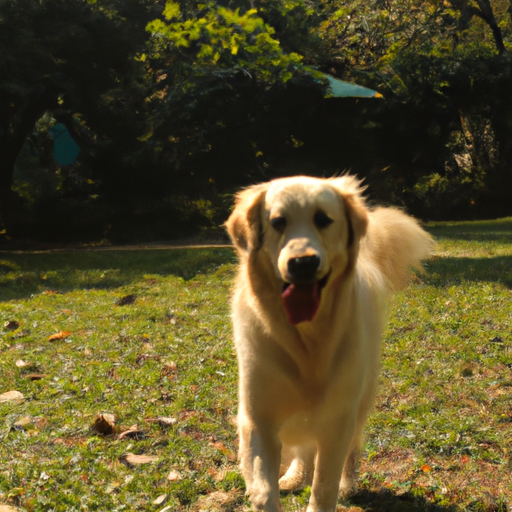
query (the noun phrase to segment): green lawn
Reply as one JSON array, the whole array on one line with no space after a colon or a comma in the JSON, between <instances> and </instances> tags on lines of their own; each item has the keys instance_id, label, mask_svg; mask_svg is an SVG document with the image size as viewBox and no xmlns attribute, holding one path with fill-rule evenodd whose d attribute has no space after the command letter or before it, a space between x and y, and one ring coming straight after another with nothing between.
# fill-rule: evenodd
<instances>
[{"instance_id":1,"label":"green lawn","mask_svg":"<svg viewBox=\"0 0 512 512\"><path fill-rule=\"evenodd\" d=\"M27 511L105 511L246 510L242 480L236 466L236 363L231 341L229 293L236 265L232 249L190 250L144 250L41 253L0 253L0 394L17 390L24 399L0 401L0 503L16 505ZM359 492L343 505L355 511L511 511L512 500L512 218L498 221L430 224L428 228L438 240L436 254L419 277L394 300L384 345L381 385L374 414L369 421ZM309 496L308 491L283 497L286 511L302 510Z\"/></svg>"}]
</instances>

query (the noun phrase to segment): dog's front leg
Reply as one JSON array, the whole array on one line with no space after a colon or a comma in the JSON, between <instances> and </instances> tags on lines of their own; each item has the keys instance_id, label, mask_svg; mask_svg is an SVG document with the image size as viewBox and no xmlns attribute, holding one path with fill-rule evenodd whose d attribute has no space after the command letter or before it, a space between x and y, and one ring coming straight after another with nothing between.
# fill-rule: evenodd
<instances>
[{"instance_id":1,"label":"dog's front leg","mask_svg":"<svg viewBox=\"0 0 512 512\"><path fill-rule=\"evenodd\" d=\"M318 440L317 445L317 451L311 497L308 505L307 512L334 512L336 509L339 492L340 479L349 448L354 429L354 421L346 421L341 423L343 429L339 430L340 422L335 425L331 425L325 430L331 434Z\"/></svg>"},{"instance_id":2,"label":"dog's front leg","mask_svg":"<svg viewBox=\"0 0 512 512\"><path fill-rule=\"evenodd\" d=\"M278 483L281 449L281 445L276 431L273 427L258 425L246 418L239 417L240 451L240 464L247 488L247 493L250 497L254 510L265 512L281 512L281 506L279 500L279 487Z\"/></svg>"}]
</instances>

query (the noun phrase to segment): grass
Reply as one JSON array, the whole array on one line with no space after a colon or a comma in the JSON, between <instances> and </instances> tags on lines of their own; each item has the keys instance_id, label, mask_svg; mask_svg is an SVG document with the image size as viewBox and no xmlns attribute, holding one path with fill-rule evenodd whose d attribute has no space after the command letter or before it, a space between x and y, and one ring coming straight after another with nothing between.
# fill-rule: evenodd
<instances>
[{"instance_id":1,"label":"grass","mask_svg":"<svg viewBox=\"0 0 512 512\"><path fill-rule=\"evenodd\" d=\"M16 389L25 399L0 403L0 502L18 506L27 511L178 511L221 510L237 512L248 509L236 463L236 363L231 342L228 296L235 268L235 256L230 249L204 250L155 250L36 253L0 253L0 394ZM368 425L359 492L342 504L356 511L503 512L512 508L511 456L512 430L512 219L469 223L438 223L427 226L439 242L435 257L428 263L427 271L394 300L384 342L381 385L374 412ZM309 494L305 492L282 496L286 512L304 509ZM98 414L113 414L116 419L111 432L98 433Z\"/></svg>"}]
</instances>

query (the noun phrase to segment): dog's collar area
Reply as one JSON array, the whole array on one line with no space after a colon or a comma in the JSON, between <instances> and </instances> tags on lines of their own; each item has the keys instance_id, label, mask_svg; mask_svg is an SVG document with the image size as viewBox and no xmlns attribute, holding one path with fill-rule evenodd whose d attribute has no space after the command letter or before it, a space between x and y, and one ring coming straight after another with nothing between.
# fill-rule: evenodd
<instances>
[{"instance_id":1,"label":"dog's collar area","mask_svg":"<svg viewBox=\"0 0 512 512\"><path fill-rule=\"evenodd\" d=\"M307 321L312 321L315 316L320 304L321 292L327 283L330 272L320 280L308 284L302 283L292 283L284 282L283 287L282 298L289 321L294 325Z\"/></svg>"}]
</instances>

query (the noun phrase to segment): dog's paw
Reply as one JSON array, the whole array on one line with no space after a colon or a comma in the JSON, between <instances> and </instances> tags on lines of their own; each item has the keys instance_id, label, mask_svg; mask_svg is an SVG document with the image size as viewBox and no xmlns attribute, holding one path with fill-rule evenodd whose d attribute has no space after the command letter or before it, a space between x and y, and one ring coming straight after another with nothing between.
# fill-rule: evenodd
<instances>
[{"instance_id":1,"label":"dog's paw","mask_svg":"<svg viewBox=\"0 0 512 512\"><path fill-rule=\"evenodd\" d=\"M305 466L302 460L297 458L292 461L285 474L280 478L279 483L279 487L281 491L291 492L302 488L308 485L307 473L305 469Z\"/></svg>"},{"instance_id":2,"label":"dog's paw","mask_svg":"<svg viewBox=\"0 0 512 512\"><path fill-rule=\"evenodd\" d=\"M288 492L292 492L301 489L304 485L302 476L294 475L289 478L284 475L279 481L279 487L280 491Z\"/></svg>"},{"instance_id":3,"label":"dog's paw","mask_svg":"<svg viewBox=\"0 0 512 512\"><path fill-rule=\"evenodd\" d=\"M344 476L340 482L339 492L339 496L345 498L349 497L355 493L357 489L357 479L352 477L348 477Z\"/></svg>"}]
</instances>

